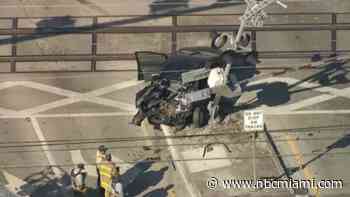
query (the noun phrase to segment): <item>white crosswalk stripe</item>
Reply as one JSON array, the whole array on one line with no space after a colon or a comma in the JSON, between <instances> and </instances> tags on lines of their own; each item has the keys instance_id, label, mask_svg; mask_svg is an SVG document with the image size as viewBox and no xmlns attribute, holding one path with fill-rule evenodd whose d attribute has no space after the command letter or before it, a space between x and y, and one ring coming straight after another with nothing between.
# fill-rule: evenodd
<instances>
[{"instance_id":1,"label":"white crosswalk stripe","mask_svg":"<svg viewBox=\"0 0 350 197\"><path fill-rule=\"evenodd\" d=\"M313 90L324 94L296 102L291 104L280 106L269 107L264 105L256 109L259 110L264 110L266 114L276 115L281 114L289 114L287 113L297 114L293 111L297 110L327 101L334 99L338 97L343 97L350 98L350 88L346 88L341 90L336 88L328 87L321 87ZM276 77L259 80L252 83L249 85L255 85L261 83L269 83L277 81L286 83L290 85L299 82L299 80L292 78L282 77L284 78ZM299 83L298 87L307 88L314 88L320 85L316 83L304 82L300 84ZM331 110L327 112L332 112L337 110ZM314 114L316 114L316 110ZM344 113L345 111L341 112ZM323 111L317 111L322 112Z\"/></svg>"},{"instance_id":2,"label":"white crosswalk stripe","mask_svg":"<svg viewBox=\"0 0 350 197\"><path fill-rule=\"evenodd\" d=\"M19 196L24 197L29 197L30 195L30 193L34 192L35 188L34 186L30 186L28 183L4 170L2 171L5 178L8 183L8 184L4 186L10 191L10 192L19 197ZM20 192L22 187L23 187L26 186L26 191L24 192L28 195L19 195L18 192Z\"/></svg>"}]
</instances>

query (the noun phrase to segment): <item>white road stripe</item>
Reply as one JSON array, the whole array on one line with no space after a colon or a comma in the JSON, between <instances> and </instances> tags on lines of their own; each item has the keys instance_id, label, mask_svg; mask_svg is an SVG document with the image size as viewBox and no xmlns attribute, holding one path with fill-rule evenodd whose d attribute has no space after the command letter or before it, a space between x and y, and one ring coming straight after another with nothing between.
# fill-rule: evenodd
<instances>
[{"instance_id":1,"label":"white road stripe","mask_svg":"<svg viewBox=\"0 0 350 197\"><path fill-rule=\"evenodd\" d=\"M196 173L209 170L217 169L219 168L228 167L232 165L232 161L229 159L225 159L221 160L206 160L198 162L199 161L187 161L185 162L188 168L191 173ZM212 150L206 153L205 158L209 159L212 158L223 158L228 157L226 148L222 145L214 145ZM203 147L200 148L190 149L181 152L183 159L192 159L196 158L198 159L202 159L203 151Z\"/></svg>"},{"instance_id":2,"label":"white road stripe","mask_svg":"<svg viewBox=\"0 0 350 197\"><path fill-rule=\"evenodd\" d=\"M45 154L48 160L49 164L53 166L57 166L57 163L54 157L50 151L47 150L49 150L49 146L47 144L46 140L38 122L36 118L32 117L30 117L31 122L34 130L39 140L42 141L41 143L43 151ZM58 176L61 175L61 171L57 168L53 168L54 173Z\"/></svg>"},{"instance_id":3,"label":"white road stripe","mask_svg":"<svg viewBox=\"0 0 350 197\"><path fill-rule=\"evenodd\" d=\"M294 110L297 110L310 106L323 102L334 99L338 97L343 97L350 98L350 88L340 89L333 88L329 87L321 87L314 90L320 92L324 93L328 93L326 94L320 95L294 103L282 106L281 106L270 107L264 106L257 108L258 109L264 110L268 115L268 113L276 115L280 113L281 114L287 114ZM272 77L274 78L263 79L255 82L250 85L255 84L255 85L261 83L278 81L285 82L289 84L297 83L299 80L291 78L284 78ZM315 83L304 82L298 85L299 87L308 88L318 87L320 85ZM333 110L336 111L338 110Z\"/></svg>"},{"instance_id":4,"label":"white road stripe","mask_svg":"<svg viewBox=\"0 0 350 197\"><path fill-rule=\"evenodd\" d=\"M74 150L70 151L70 152L72 160L72 162L76 165L80 163L81 163L85 164L85 168L88 174L88 176L90 176L97 177L96 166L92 165L87 165L87 163L84 159L80 150Z\"/></svg>"},{"instance_id":5,"label":"white road stripe","mask_svg":"<svg viewBox=\"0 0 350 197\"><path fill-rule=\"evenodd\" d=\"M81 93L65 89L49 85L44 84L31 81L17 81L16 83L19 85L35 89L40 90L42 91L51 93L62 96L71 97L81 95Z\"/></svg>"},{"instance_id":6,"label":"white road stripe","mask_svg":"<svg viewBox=\"0 0 350 197\"><path fill-rule=\"evenodd\" d=\"M30 117L39 118L52 118L71 117L99 117L118 116L129 116L134 115L134 112L114 112L110 113L106 112L107 113L71 113L53 114L45 114L29 115L25 114L7 115L0 115L0 119L22 119Z\"/></svg>"},{"instance_id":7,"label":"white road stripe","mask_svg":"<svg viewBox=\"0 0 350 197\"><path fill-rule=\"evenodd\" d=\"M113 112L111 113L81 113L63 114L41 114L35 115L33 116L38 118L42 117L49 118L66 117L99 117L116 116L130 116L135 114L132 112Z\"/></svg>"},{"instance_id":8,"label":"white road stripe","mask_svg":"<svg viewBox=\"0 0 350 197\"><path fill-rule=\"evenodd\" d=\"M153 133L154 129L153 129L154 127L155 126L150 123L149 122L147 118L143 120L141 124L141 129L143 132L144 136L149 137L151 135L150 132ZM152 146L154 142L155 141L150 140L146 140L145 143L148 146Z\"/></svg>"},{"instance_id":9,"label":"white road stripe","mask_svg":"<svg viewBox=\"0 0 350 197\"><path fill-rule=\"evenodd\" d=\"M44 91L69 97L65 99L42 105L17 112L17 111L1 108L0 109L1 118L24 118L32 115L38 113L59 107L82 101L83 100L107 106L115 107L129 111L132 113L136 111L134 105L108 99L96 97L96 96L106 94L113 91L136 85L142 83L142 81L136 81L133 80L119 83L92 91L84 94L51 86L29 81L14 81L0 83L0 89L18 85L38 89ZM322 95L284 106L277 106L282 113L289 110L296 110L322 102L333 99L339 96L350 98L350 88L339 90L335 88L327 87L316 88L315 91L326 93L333 95ZM281 81L290 84L298 82L299 80L291 78L273 77L252 82L250 85L268 82ZM315 83L304 82L298 85L299 87L310 88L319 86ZM57 115L56 117L66 117L79 116L78 115L61 115ZM81 114L84 116L94 116L93 114L100 116L104 116L103 114L91 113L91 115ZM262 109L267 110L274 110L274 107L270 108L263 105ZM55 115L47 116L50 117L55 117ZM46 115L40 116L37 117L43 117ZM270 112L273 113L277 112Z\"/></svg>"},{"instance_id":10,"label":"white road stripe","mask_svg":"<svg viewBox=\"0 0 350 197\"><path fill-rule=\"evenodd\" d=\"M122 82L109 86L105 87L86 93L90 96L99 96L116 91L122 89L124 89L130 87L135 86L139 84L143 83L143 81L129 80L131 81L126 81Z\"/></svg>"},{"instance_id":11,"label":"white road stripe","mask_svg":"<svg viewBox=\"0 0 350 197\"><path fill-rule=\"evenodd\" d=\"M3 108L0 107L0 114L18 114L18 112L14 110L7 109Z\"/></svg>"},{"instance_id":12,"label":"white road stripe","mask_svg":"<svg viewBox=\"0 0 350 197\"><path fill-rule=\"evenodd\" d=\"M285 115L292 114L290 115L297 114L349 114L350 110L304 110L300 111L284 110L279 110L279 108L274 109L264 108L258 108L264 110L265 115L282 115L287 114ZM39 118L55 118L74 117L99 117L120 116L130 116L135 114L131 112L116 112L114 113L92 113L60 114L43 114L33 115L30 117ZM6 115L4 116L0 116L0 119L21 119L28 118L28 116L24 115ZM150 145L149 142L148 145Z\"/></svg>"},{"instance_id":13,"label":"white road stripe","mask_svg":"<svg viewBox=\"0 0 350 197\"><path fill-rule=\"evenodd\" d=\"M126 111L136 112L136 109L134 105L126 103L113 100L97 97L91 97L89 98L85 98L81 99L83 100L99 104L107 106L109 106L125 110Z\"/></svg>"},{"instance_id":14,"label":"white road stripe","mask_svg":"<svg viewBox=\"0 0 350 197\"><path fill-rule=\"evenodd\" d=\"M29 197L32 192L34 192L35 188L27 183L27 182L15 176L4 170L2 171L5 178L8 183L8 184L4 186L10 191L10 192L19 197L19 196L24 197ZM29 194L27 195L22 195L16 194L21 191L21 187L23 186L27 186L25 187L26 191L25 192Z\"/></svg>"},{"instance_id":15,"label":"white road stripe","mask_svg":"<svg viewBox=\"0 0 350 197\"><path fill-rule=\"evenodd\" d=\"M20 111L20 113L24 114L28 114L28 116L34 114L50 110L51 109L57 108L63 106L64 106L75 103L81 101L80 99L74 98L68 98L60 100L45 104L39 106L24 110Z\"/></svg>"},{"instance_id":16,"label":"white road stripe","mask_svg":"<svg viewBox=\"0 0 350 197\"><path fill-rule=\"evenodd\" d=\"M331 95L321 95L317 96L304 100L294 103L286 105L270 107L266 106L264 106L256 108L258 110L263 110L268 113L269 111L274 112L272 111L281 112L292 111L297 110L310 106L323 102L336 98L337 98L337 96Z\"/></svg>"},{"instance_id":17,"label":"white road stripe","mask_svg":"<svg viewBox=\"0 0 350 197\"><path fill-rule=\"evenodd\" d=\"M314 110L296 111L280 111L277 110L273 111L268 111L263 114L270 115L309 115L313 114L314 115L331 114L350 114L350 110Z\"/></svg>"},{"instance_id":18,"label":"white road stripe","mask_svg":"<svg viewBox=\"0 0 350 197\"><path fill-rule=\"evenodd\" d=\"M350 98L350 88L340 89L329 87L320 87L313 90L314 91L330 94L343 97ZM248 85L258 85L256 84L268 82L269 83L278 81L288 83L289 85L292 84L299 82L300 82L300 80L292 78L286 77L270 77L272 78L262 79L251 83ZM317 83L304 82L300 84L299 83L298 87L307 88L314 88L319 86L319 84Z\"/></svg>"},{"instance_id":19,"label":"white road stripe","mask_svg":"<svg viewBox=\"0 0 350 197\"><path fill-rule=\"evenodd\" d=\"M0 83L0 90L15 86L17 85L17 83L13 81L8 81Z\"/></svg>"},{"instance_id":20,"label":"white road stripe","mask_svg":"<svg viewBox=\"0 0 350 197\"><path fill-rule=\"evenodd\" d=\"M199 197L202 195L201 194L198 190L193 184L193 183L188 176L189 175L188 171L182 162L175 162L176 169L177 169L183 180L186 188L189 193L191 197ZM173 159L176 160L182 159L181 158L181 156L176 146L170 146L174 144L175 144L172 138L167 138L166 140L169 149ZM165 136L172 136L170 127L165 125L161 125L161 128Z\"/></svg>"},{"instance_id":21,"label":"white road stripe","mask_svg":"<svg viewBox=\"0 0 350 197\"><path fill-rule=\"evenodd\" d=\"M63 106L82 101L87 101L103 105L108 106L119 108L128 111L135 111L135 106L130 104L117 101L109 99L97 97L117 90L118 90L137 85L144 82L132 80L130 81L121 82L116 84L88 92L89 93L81 93L68 90L34 82L30 81L25 81L11 82L15 84L36 89L47 92L67 97L67 98L49 103L38 106L28 109L20 111L19 113L24 113L29 115L38 113L49 110L55 108ZM14 112L4 109L3 108L3 112L14 113Z\"/></svg>"},{"instance_id":22,"label":"white road stripe","mask_svg":"<svg viewBox=\"0 0 350 197\"><path fill-rule=\"evenodd\" d=\"M338 96L332 95L322 95L318 96L303 100L296 103L290 104L286 106L281 106L280 109L282 111L288 111L286 110L292 111L297 110L310 106L320 103L336 98Z\"/></svg>"}]
</instances>

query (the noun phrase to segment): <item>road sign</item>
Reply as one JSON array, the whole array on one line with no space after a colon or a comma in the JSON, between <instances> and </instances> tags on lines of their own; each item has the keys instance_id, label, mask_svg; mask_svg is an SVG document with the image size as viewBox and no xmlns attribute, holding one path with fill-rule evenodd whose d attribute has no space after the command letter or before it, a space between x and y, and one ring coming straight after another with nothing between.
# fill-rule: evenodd
<instances>
[{"instance_id":1,"label":"road sign","mask_svg":"<svg viewBox=\"0 0 350 197\"><path fill-rule=\"evenodd\" d=\"M244 130L247 131L263 131L264 127L264 124L263 111L254 110L250 110L248 111L244 111Z\"/></svg>"}]
</instances>

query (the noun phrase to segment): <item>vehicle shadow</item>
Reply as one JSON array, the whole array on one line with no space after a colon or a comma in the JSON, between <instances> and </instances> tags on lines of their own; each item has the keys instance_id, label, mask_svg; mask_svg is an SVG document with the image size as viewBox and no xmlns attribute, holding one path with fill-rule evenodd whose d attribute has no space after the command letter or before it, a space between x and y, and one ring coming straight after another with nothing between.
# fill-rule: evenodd
<instances>
[{"instance_id":1,"label":"vehicle shadow","mask_svg":"<svg viewBox=\"0 0 350 197\"><path fill-rule=\"evenodd\" d=\"M151 170L149 171L145 171L139 174L131 183L126 186L125 190L126 196L130 197L139 195L140 194L144 191L148 189L148 188L156 185L159 183L160 183L164 176L166 171L168 170L168 167L164 167L158 171Z\"/></svg>"}]
</instances>

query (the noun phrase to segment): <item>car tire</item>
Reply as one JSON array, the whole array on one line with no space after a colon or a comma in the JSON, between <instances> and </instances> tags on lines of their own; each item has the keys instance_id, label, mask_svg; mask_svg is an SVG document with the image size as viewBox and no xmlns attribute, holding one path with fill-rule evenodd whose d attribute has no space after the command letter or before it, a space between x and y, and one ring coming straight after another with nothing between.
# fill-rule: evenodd
<instances>
[{"instance_id":1,"label":"car tire","mask_svg":"<svg viewBox=\"0 0 350 197\"><path fill-rule=\"evenodd\" d=\"M204 112L200 107L196 107L193 112L192 123L194 128L199 128L203 126L204 124L205 119Z\"/></svg>"}]
</instances>

